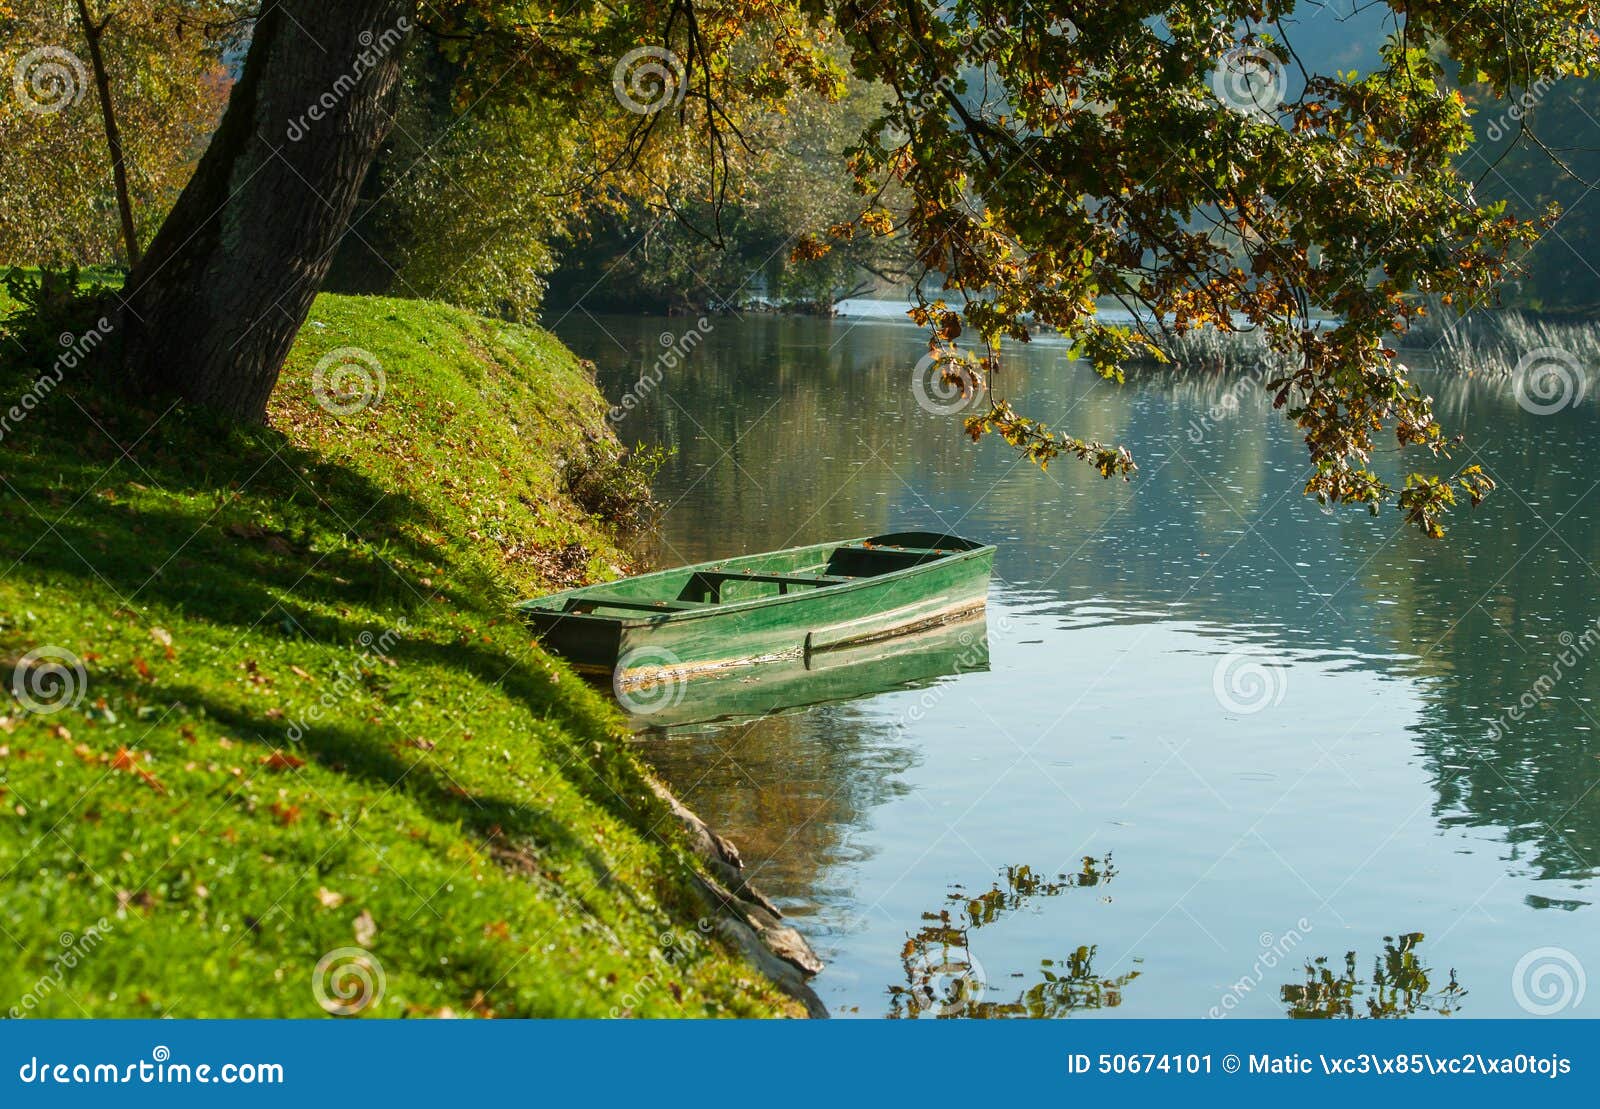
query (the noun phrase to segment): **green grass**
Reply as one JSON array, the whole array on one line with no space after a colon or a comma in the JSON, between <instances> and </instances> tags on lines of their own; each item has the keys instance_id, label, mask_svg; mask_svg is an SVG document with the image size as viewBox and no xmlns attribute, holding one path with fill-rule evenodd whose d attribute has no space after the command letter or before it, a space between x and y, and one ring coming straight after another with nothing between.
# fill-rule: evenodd
<instances>
[{"instance_id":1,"label":"green grass","mask_svg":"<svg viewBox=\"0 0 1600 1109\"><path fill-rule=\"evenodd\" d=\"M603 403L579 363L554 338L419 301L321 297L286 369L266 429L225 428L181 409L162 414L70 376L0 442L0 681L39 647L64 648L82 661L81 698L47 714L0 695L0 1008L53 1016L318 1016L313 970L326 952L363 945L385 978L382 998L362 1015L600 1016L619 1008L643 1015L761 1015L798 1011L746 965L715 945L661 940L695 932L688 865L607 701L530 641L508 604L584 576L606 576L621 559L599 525L566 495L559 468L605 442ZM382 403L349 416L330 416L313 398L313 368L339 346L371 351L387 378ZM0 369L0 411L32 384L36 371Z\"/></svg>"}]
</instances>

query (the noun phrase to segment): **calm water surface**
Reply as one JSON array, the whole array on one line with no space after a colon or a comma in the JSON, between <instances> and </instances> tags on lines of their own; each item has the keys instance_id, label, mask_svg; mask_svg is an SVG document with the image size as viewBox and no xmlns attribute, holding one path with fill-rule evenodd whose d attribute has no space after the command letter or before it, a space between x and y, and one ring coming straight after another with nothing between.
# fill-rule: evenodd
<instances>
[{"instance_id":1,"label":"calm water surface","mask_svg":"<svg viewBox=\"0 0 1600 1109\"><path fill-rule=\"evenodd\" d=\"M986 639L944 646L943 677L750 722L644 729L640 747L688 803L740 846L750 867L829 963L814 985L839 1015L1269 1016L1296 1013L1516 1016L1555 1005L1564 1016L1600 1016L1600 986L1578 1001L1586 975L1600 975L1600 916L1594 882L1600 855L1600 670L1583 635L1600 615L1596 402L1544 417L1528 414L1500 387L1432 379L1441 412L1502 489L1476 515L1458 514L1445 545L1417 538L1392 515L1326 514L1298 494L1307 470L1295 432L1251 392L1211 378L1144 377L1117 388L1062 362L1060 349L1038 344L1006 371L1009 396L1066 431L1129 445L1142 471L1127 485L1063 460L1043 474L993 442L967 443L954 416L926 412L912 386L920 333L898 322L719 318L656 389L636 388L692 320L570 317L556 329L597 366L608 397L644 393L617 426L625 439L673 449L657 485L665 511L656 557L665 565L911 527L949 531L999 544Z\"/></svg>"}]
</instances>

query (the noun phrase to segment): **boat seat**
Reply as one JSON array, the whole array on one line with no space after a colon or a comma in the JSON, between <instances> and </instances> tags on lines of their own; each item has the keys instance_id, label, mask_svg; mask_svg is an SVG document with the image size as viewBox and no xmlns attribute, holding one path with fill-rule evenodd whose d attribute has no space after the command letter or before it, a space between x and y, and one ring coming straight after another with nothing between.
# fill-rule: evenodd
<instances>
[{"instance_id":1,"label":"boat seat","mask_svg":"<svg viewBox=\"0 0 1600 1109\"><path fill-rule=\"evenodd\" d=\"M790 574L732 571L697 571L683 592L709 595L715 601L720 600L722 583L730 581L755 582L778 584L780 595L787 595L789 585L825 586L843 583L852 580L849 576L825 574Z\"/></svg>"},{"instance_id":2,"label":"boat seat","mask_svg":"<svg viewBox=\"0 0 1600 1109\"><path fill-rule=\"evenodd\" d=\"M641 611L667 612L701 607L705 602L686 600L637 601L614 598L592 597L570 598L563 607L563 613L583 614L591 612L597 608L618 608Z\"/></svg>"},{"instance_id":3,"label":"boat seat","mask_svg":"<svg viewBox=\"0 0 1600 1109\"><path fill-rule=\"evenodd\" d=\"M861 544L840 546L839 550L874 553L881 552L893 555L905 555L942 557L958 552L954 550L937 548L919 548L874 544L869 546Z\"/></svg>"}]
</instances>

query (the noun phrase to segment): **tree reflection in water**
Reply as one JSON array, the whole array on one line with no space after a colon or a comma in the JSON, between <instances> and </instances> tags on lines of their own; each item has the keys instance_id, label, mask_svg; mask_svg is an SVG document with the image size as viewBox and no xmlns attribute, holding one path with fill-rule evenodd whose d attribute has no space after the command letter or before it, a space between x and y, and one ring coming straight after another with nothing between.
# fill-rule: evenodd
<instances>
[{"instance_id":1,"label":"tree reflection in water","mask_svg":"<svg viewBox=\"0 0 1600 1109\"><path fill-rule=\"evenodd\" d=\"M1363 981L1358 974L1356 952L1346 952L1342 973L1335 973L1324 955L1305 965L1305 982L1283 986L1280 993L1290 1017L1299 1019L1370 1018L1379 1019L1408 1017L1418 1012L1433 1012L1446 1017L1458 1011L1467 992L1458 982L1453 968L1446 984L1435 993L1429 971L1415 951L1424 938L1423 933L1408 933L1395 937L1384 937L1384 953L1375 958L1370 981Z\"/></svg>"},{"instance_id":2,"label":"tree reflection in water","mask_svg":"<svg viewBox=\"0 0 1600 1109\"><path fill-rule=\"evenodd\" d=\"M1036 898L1057 896L1069 890L1108 884L1116 873L1109 854L1102 859L1084 856L1080 872L1046 879L1025 866L1007 867L1003 882L974 897L956 885L939 911L923 913L924 927L907 939L901 955L907 981L890 987L890 1018L1058 1018L1077 1010L1115 1007L1121 1003L1123 988L1141 973L1136 969L1115 977L1105 977L1094 971L1095 945L1080 946L1062 959L1042 959L1035 981L1010 999L994 998L995 991L972 947L972 934L1024 907Z\"/></svg>"}]
</instances>

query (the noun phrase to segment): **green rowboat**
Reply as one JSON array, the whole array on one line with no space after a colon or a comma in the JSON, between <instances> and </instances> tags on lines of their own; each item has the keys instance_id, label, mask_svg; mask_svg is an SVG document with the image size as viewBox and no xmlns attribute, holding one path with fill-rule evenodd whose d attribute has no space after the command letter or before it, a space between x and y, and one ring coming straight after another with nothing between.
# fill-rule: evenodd
<instances>
[{"instance_id":1,"label":"green rowboat","mask_svg":"<svg viewBox=\"0 0 1600 1109\"><path fill-rule=\"evenodd\" d=\"M954 536L927 532L902 532L709 562L561 592L522 603L519 608L545 646L583 669L611 673L617 692L735 667L799 657L887 638L956 621L985 607L995 547Z\"/></svg>"}]
</instances>

